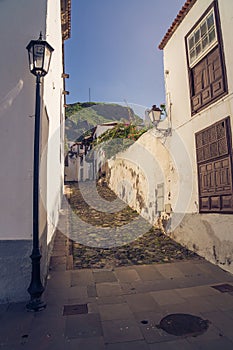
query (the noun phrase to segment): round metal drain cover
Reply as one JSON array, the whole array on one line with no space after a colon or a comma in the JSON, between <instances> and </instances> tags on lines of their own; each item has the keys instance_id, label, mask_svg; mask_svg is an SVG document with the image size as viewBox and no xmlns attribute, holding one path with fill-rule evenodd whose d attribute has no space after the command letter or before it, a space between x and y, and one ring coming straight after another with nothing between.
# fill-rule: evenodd
<instances>
[{"instance_id":1,"label":"round metal drain cover","mask_svg":"<svg viewBox=\"0 0 233 350\"><path fill-rule=\"evenodd\" d=\"M177 336L195 336L200 335L207 331L208 328L210 323L208 320L203 320L202 318L188 314L176 313L178 314L172 314L168 315L161 320L159 325L157 325L157 328L161 328L162 329L168 333Z\"/></svg>"}]
</instances>

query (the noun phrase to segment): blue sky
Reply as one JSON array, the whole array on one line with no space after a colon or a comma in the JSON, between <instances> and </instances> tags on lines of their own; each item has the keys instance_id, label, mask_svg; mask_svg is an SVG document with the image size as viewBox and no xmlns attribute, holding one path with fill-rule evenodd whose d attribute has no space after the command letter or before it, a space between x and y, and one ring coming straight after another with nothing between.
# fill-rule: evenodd
<instances>
[{"instance_id":1,"label":"blue sky","mask_svg":"<svg viewBox=\"0 0 233 350\"><path fill-rule=\"evenodd\" d=\"M124 104L125 99L130 106L137 105L142 106L142 109L164 102L163 53L158 49L158 45L184 3L184 0L72 0L72 23L71 38L65 42L65 58L66 72L70 74L70 78L66 82L66 89L71 92L67 99L67 103L89 101L89 87L91 94L91 100L102 102L116 102Z\"/></svg>"}]
</instances>

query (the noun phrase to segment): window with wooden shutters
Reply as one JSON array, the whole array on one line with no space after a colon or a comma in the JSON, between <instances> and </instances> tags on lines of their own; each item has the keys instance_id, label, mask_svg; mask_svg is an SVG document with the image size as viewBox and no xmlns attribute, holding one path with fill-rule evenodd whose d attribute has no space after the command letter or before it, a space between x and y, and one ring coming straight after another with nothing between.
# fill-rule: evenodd
<instances>
[{"instance_id":1,"label":"window with wooden shutters","mask_svg":"<svg viewBox=\"0 0 233 350\"><path fill-rule=\"evenodd\" d=\"M215 101L223 95L227 93L227 85L224 62L219 15L217 4L217 1L215 1L208 9L199 21L186 37L186 42L188 66L189 72L190 87L191 109L193 115L211 103Z\"/></svg>"},{"instance_id":2,"label":"window with wooden shutters","mask_svg":"<svg viewBox=\"0 0 233 350\"><path fill-rule=\"evenodd\" d=\"M233 213L232 173L232 163L231 140L230 119L226 118L201 131L196 134L196 149L198 172L199 196L199 204L200 212L220 212Z\"/></svg>"}]
</instances>

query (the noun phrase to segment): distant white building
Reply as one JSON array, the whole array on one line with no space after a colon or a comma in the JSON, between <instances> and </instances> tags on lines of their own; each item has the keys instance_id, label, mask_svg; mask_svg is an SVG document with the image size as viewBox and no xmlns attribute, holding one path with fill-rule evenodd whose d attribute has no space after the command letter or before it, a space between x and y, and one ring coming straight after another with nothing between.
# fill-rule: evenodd
<instances>
[{"instance_id":1,"label":"distant white building","mask_svg":"<svg viewBox=\"0 0 233 350\"><path fill-rule=\"evenodd\" d=\"M27 291L30 282L31 264L30 256L32 248L32 212L33 148L35 104L35 77L29 72L26 46L33 39L38 39L41 30L44 37L54 49L49 72L44 79L43 92L41 138L40 201L40 244L42 256L41 264L42 280L46 276L50 251L56 224L58 220L63 188L63 161L64 131L63 125L64 119L64 58L63 43L70 35L70 12L71 0L58 0L48 1L26 0L22 1L12 0L1 1L0 8L1 54L0 105L0 152L1 156L0 185L0 198L1 202L0 223L0 303L14 301L25 300L29 298Z\"/></svg>"},{"instance_id":2,"label":"distant white building","mask_svg":"<svg viewBox=\"0 0 233 350\"><path fill-rule=\"evenodd\" d=\"M104 151L100 148L92 148L92 141L96 139L109 129L111 129L119 123L116 122L111 122L107 123L100 124L95 127L91 136L84 138L82 142L69 143L69 150L65 158L65 181L71 182L75 182L91 180L96 180L101 172L102 167L106 161Z\"/></svg>"},{"instance_id":3,"label":"distant white building","mask_svg":"<svg viewBox=\"0 0 233 350\"><path fill-rule=\"evenodd\" d=\"M95 178L94 175L94 165L93 160L88 162L86 158L89 153L91 150L91 146L90 148L89 143L87 144L82 143L84 142L74 142L76 143L71 143L71 144L65 158L65 181L70 182L75 182L80 181L91 180ZM92 141L92 136L91 139Z\"/></svg>"}]
</instances>

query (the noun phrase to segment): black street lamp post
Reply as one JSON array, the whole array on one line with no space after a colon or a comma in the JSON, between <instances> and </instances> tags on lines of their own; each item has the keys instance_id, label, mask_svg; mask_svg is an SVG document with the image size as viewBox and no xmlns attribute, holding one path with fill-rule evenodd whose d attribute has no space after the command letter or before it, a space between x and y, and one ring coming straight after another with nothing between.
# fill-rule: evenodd
<instances>
[{"instance_id":1,"label":"black street lamp post","mask_svg":"<svg viewBox=\"0 0 233 350\"><path fill-rule=\"evenodd\" d=\"M32 263L31 282L28 291L31 297L30 301L27 305L27 309L33 311L38 311L44 309L46 306L45 302L41 301L41 296L44 291L44 288L41 281L40 270L40 265L41 255L39 245L39 175L40 153L40 130L41 108L41 79L48 73L52 51L54 50L46 41L42 40L42 33L40 33L39 39L30 41L27 47L29 59L29 64L30 72L36 76L36 92L35 115L34 138L34 158L33 181L33 247L31 256L30 256Z\"/></svg>"}]
</instances>

